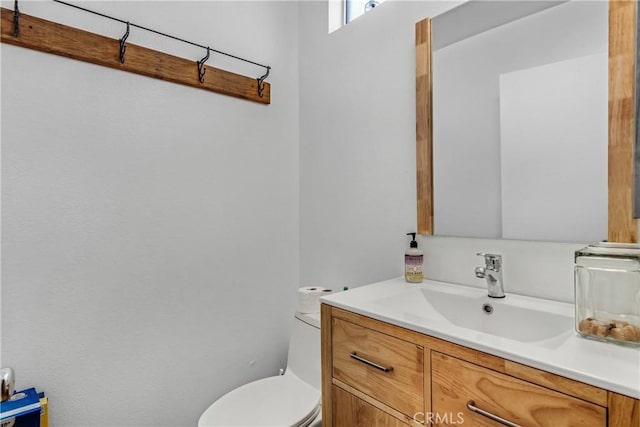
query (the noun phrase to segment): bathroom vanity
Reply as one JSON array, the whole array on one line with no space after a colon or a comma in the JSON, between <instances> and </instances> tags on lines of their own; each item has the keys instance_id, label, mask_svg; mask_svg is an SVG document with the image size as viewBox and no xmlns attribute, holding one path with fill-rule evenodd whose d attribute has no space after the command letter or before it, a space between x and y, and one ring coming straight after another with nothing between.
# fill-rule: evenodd
<instances>
[{"instance_id":1,"label":"bathroom vanity","mask_svg":"<svg viewBox=\"0 0 640 427\"><path fill-rule=\"evenodd\" d=\"M584 426L639 427L640 421L640 349L582 339L573 329L571 305L508 294L504 301L491 301L484 290L428 281L420 285L406 285L398 278L322 298L322 364L323 424L330 426L410 426L439 425L490 426L505 425L538 426ZM445 306L451 302L459 302L459 311L464 313L474 306L487 320L472 315L454 318ZM539 319L519 335L518 312L526 322L529 315ZM487 303L493 306L492 313L483 312Z\"/></svg>"}]
</instances>

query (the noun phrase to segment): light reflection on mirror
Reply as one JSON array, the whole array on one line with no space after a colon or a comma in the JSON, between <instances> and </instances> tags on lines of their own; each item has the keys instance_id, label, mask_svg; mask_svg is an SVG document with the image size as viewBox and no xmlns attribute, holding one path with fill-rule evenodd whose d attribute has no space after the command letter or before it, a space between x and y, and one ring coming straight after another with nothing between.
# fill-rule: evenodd
<instances>
[{"instance_id":1,"label":"light reflection on mirror","mask_svg":"<svg viewBox=\"0 0 640 427\"><path fill-rule=\"evenodd\" d=\"M599 241L607 238L607 96L608 3L603 1L536 2L472 1L433 19L433 123L434 235L556 241ZM468 37L452 35L452 29L475 27L483 32ZM486 23L477 22L485 16L494 21ZM500 13L509 23L500 25Z\"/></svg>"}]
</instances>

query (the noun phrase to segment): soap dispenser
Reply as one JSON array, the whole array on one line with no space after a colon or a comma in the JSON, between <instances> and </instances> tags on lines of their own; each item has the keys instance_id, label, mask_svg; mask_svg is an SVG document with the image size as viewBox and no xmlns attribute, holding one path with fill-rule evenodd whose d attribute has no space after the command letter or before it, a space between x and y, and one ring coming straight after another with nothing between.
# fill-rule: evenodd
<instances>
[{"instance_id":1,"label":"soap dispenser","mask_svg":"<svg viewBox=\"0 0 640 427\"><path fill-rule=\"evenodd\" d=\"M418 247L416 239L416 232L406 234L412 236L412 241L410 242L410 246L405 252L405 280L410 283L421 283L423 280L423 252Z\"/></svg>"}]
</instances>

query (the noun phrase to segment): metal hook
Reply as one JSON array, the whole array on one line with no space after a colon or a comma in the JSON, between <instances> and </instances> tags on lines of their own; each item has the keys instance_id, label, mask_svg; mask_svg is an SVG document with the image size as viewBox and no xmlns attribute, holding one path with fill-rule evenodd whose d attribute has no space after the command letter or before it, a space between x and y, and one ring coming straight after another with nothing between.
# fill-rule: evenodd
<instances>
[{"instance_id":1,"label":"metal hook","mask_svg":"<svg viewBox=\"0 0 640 427\"><path fill-rule=\"evenodd\" d=\"M258 85L258 93L259 97L263 97L264 88L265 88L264 80L269 76L271 66L267 66L266 68L267 70L265 74L257 79Z\"/></svg>"},{"instance_id":2,"label":"metal hook","mask_svg":"<svg viewBox=\"0 0 640 427\"><path fill-rule=\"evenodd\" d=\"M125 34L123 36L119 41L120 47L119 54L120 62L123 63L125 62L125 55L126 47L125 42L127 39L129 35L130 31L130 23L128 22L125 24L127 25Z\"/></svg>"},{"instance_id":3,"label":"metal hook","mask_svg":"<svg viewBox=\"0 0 640 427\"><path fill-rule=\"evenodd\" d=\"M15 0L14 3L13 24L13 36L17 38L19 35L19 23L20 13L18 5L18 0Z\"/></svg>"},{"instance_id":4,"label":"metal hook","mask_svg":"<svg viewBox=\"0 0 640 427\"><path fill-rule=\"evenodd\" d=\"M207 48L207 53L205 57L198 61L197 60L198 74L198 78L200 82L200 83L204 83L204 77L206 70L204 67L205 62L209 59L210 52L210 48L208 46Z\"/></svg>"}]
</instances>

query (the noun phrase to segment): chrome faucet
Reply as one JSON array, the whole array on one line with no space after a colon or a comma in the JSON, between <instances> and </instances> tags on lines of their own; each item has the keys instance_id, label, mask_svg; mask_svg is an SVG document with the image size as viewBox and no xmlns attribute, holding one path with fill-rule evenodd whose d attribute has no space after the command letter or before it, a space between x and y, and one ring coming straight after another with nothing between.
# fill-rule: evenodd
<instances>
[{"instance_id":1,"label":"chrome faucet","mask_svg":"<svg viewBox=\"0 0 640 427\"><path fill-rule=\"evenodd\" d=\"M476 277L486 279L488 288L488 296L494 298L505 298L503 282L502 261L502 256L497 254L477 253L478 256L483 256L485 261L485 267L477 267L475 270Z\"/></svg>"}]
</instances>

